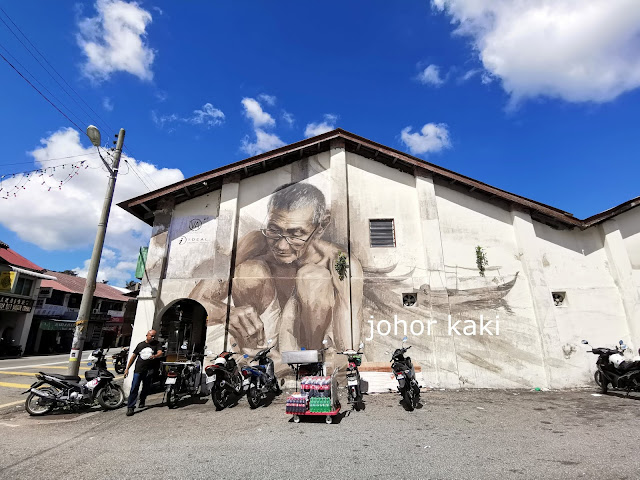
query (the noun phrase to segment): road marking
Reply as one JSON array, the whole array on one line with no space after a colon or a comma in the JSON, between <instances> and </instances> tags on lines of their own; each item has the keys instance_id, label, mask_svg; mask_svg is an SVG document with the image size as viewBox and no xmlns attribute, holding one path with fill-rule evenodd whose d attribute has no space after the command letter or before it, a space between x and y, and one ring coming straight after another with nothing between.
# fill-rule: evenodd
<instances>
[{"instance_id":1,"label":"road marking","mask_svg":"<svg viewBox=\"0 0 640 480\"><path fill-rule=\"evenodd\" d=\"M15 425L6 423L0 423L0 426L13 427L11 428L19 427L19 425Z\"/></svg>"},{"instance_id":2,"label":"road marking","mask_svg":"<svg viewBox=\"0 0 640 480\"><path fill-rule=\"evenodd\" d=\"M8 372L0 371L0 375L15 375L30 376L34 376L37 374L32 372L31 373L25 372Z\"/></svg>"},{"instance_id":3,"label":"road marking","mask_svg":"<svg viewBox=\"0 0 640 480\"><path fill-rule=\"evenodd\" d=\"M54 362L42 364L29 365L25 365L10 367L4 367L3 370L8 370L12 369L13 370L17 369L30 368L38 368L44 366L57 365L64 364L68 364L68 361L61 361L59 362ZM84 359L83 361L88 361L88 359ZM65 368L67 367L62 367Z\"/></svg>"},{"instance_id":4,"label":"road marking","mask_svg":"<svg viewBox=\"0 0 640 480\"><path fill-rule=\"evenodd\" d=\"M30 388L31 386L31 384L23 384L4 382L0 382L0 387L20 388Z\"/></svg>"}]
</instances>

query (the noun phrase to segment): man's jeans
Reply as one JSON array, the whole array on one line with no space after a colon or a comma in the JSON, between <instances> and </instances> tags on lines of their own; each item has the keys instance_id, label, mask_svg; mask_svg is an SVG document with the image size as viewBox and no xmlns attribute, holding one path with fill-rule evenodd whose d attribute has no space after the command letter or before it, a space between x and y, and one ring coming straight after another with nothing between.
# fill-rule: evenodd
<instances>
[{"instance_id":1,"label":"man's jeans","mask_svg":"<svg viewBox=\"0 0 640 480\"><path fill-rule=\"evenodd\" d=\"M135 408L136 402L138 396L138 392L141 382L142 384L142 390L140 394L140 402L144 403L149 392L152 383L153 377L153 370L147 370L146 372L134 373L133 379L130 392L128 399L127 406L129 408Z\"/></svg>"}]
</instances>

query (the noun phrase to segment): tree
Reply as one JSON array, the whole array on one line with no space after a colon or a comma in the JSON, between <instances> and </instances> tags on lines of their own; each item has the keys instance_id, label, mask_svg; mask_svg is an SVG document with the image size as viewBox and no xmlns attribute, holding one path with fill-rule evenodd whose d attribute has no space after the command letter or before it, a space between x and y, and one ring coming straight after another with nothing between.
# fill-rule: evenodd
<instances>
[{"instance_id":1,"label":"tree","mask_svg":"<svg viewBox=\"0 0 640 480\"><path fill-rule=\"evenodd\" d=\"M77 276L78 275L75 271L71 270L65 270L60 272L61 273L73 276Z\"/></svg>"},{"instance_id":2,"label":"tree","mask_svg":"<svg viewBox=\"0 0 640 480\"><path fill-rule=\"evenodd\" d=\"M137 283L136 281L131 280L126 283L125 288L126 288L133 291L134 290L136 289Z\"/></svg>"}]
</instances>

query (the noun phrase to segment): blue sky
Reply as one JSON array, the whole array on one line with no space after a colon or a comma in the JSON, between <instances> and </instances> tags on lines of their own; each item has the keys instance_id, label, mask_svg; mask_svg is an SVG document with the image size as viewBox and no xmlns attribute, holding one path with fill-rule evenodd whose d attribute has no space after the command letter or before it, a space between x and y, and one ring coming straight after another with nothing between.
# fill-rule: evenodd
<instances>
[{"instance_id":1,"label":"blue sky","mask_svg":"<svg viewBox=\"0 0 640 480\"><path fill-rule=\"evenodd\" d=\"M104 145L120 127L126 129L125 151L128 155L116 187L116 202L161 186L333 128L339 127L508 191L560 208L582 219L638 196L640 73L640 4L636 1L533 0L529 2L477 0L306 2L131 2L104 0L93 2L5 2L0 13L0 53L82 129L90 123L100 125ZM58 166L31 177L4 177L0 194L0 240L46 269L85 271L108 178L88 140L1 58L0 175ZM131 278L138 246L148 243L150 229L114 206L99 276L118 286Z\"/></svg>"}]
</instances>

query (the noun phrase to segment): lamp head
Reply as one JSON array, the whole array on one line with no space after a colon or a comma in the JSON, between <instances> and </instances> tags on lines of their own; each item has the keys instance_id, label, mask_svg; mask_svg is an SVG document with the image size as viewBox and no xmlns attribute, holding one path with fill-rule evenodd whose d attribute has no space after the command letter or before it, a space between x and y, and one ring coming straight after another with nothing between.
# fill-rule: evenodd
<instances>
[{"instance_id":1,"label":"lamp head","mask_svg":"<svg viewBox=\"0 0 640 480\"><path fill-rule=\"evenodd\" d=\"M99 147L101 143L101 136L100 132L97 127L93 126L95 125L90 125L87 129L87 134L91 141L94 146Z\"/></svg>"}]
</instances>

